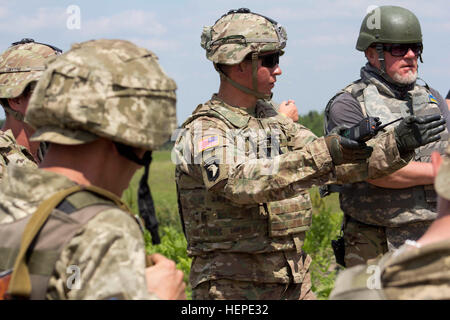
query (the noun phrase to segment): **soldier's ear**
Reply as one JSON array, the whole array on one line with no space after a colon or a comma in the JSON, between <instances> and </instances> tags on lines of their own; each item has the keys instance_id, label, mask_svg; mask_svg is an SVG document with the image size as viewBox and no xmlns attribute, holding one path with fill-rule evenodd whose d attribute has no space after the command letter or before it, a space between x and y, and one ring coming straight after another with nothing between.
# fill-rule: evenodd
<instances>
[{"instance_id":1,"label":"soldier's ear","mask_svg":"<svg viewBox=\"0 0 450 320\"><path fill-rule=\"evenodd\" d=\"M22 95L21 96L14 98L7 99L8 103L9 106L15 111L21 112L25 112L26 106L28 101L27 101L28 99Z\"/></svg>"},{"instance_id":2,"label":"soldier's ear","mask_svg":"<svg viewBox=\"0 0 450 320\"><path fill-rule=\"evenodd\" d=\"M365 55L370 64L374 65L375 67L377 60L378 62L378 54L375 48L370 47L365 50Z\"/></svg>"},{"instance_id":3,"label":"soldier's ear","mask_svg":"<svg viewBox=\"0 0 450 320\"><path fill-rule=\"evenodd\" d=\"M436 177L438 171L441 164L443 160L441 156L438 152L434 151L431 156L433 171L433 176Z\"/></svg>"}]
</instances>

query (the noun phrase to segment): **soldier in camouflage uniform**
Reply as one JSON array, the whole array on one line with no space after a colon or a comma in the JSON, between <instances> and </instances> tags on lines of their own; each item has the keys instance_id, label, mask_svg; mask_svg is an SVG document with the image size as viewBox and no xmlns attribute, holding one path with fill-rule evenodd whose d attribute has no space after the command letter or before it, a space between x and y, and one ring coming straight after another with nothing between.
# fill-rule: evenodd
<instances>
[{"instance_id":1,"label":"soldier in camouflage uniform","mask_svg":"<svg viewBox=\"0 0 450 320\"><path fill-rule=\"evenodd\" d=\"M201 104L185 122L174 147L177 189L180 213L188 243L188 253L193 259L190 276L194 299L314 299L309 270L311 259L302 249L305 233L311 225L311 204L307 187L338 181L359 181L365 177L381 177L391 165L400 169L412 155L408 146L400 156L394 131L383 133L376 141L372 141L374 162L366 163L372 149L334 134L320 138L304 127L277 113L266 99L270 98L276 77L282 73L277 61L286 43L286 30L273 20L245 9L231 11L220 18L213 27L205 27L202 36L202 47L220 75L220 89L208 102ZM338 171L335 164L355 163L352 172ZM404 129L411 127L404 122ZM411 131L404 132L411 137Z\"/></svg>"},{"instance_id":2,"label":"soldier in camouflage uniform","mask_svg":"<svg viewBox=\"0 0 450 320\"><path fill-rule=\"evenodd\" d=\"M46 59L61 53L61 50L52 46L35 42L31 39L24 39L19 42L16 42L0 56L0 102L5 111L6 118L0 134L0 179L6 167L11 163L21 166L36 167L43 157L44 145L41 148L39 142L31 142L29 139L34 131L30 126L23 122L24 115L32 92L37 80L40 78L44 69L44 63Z\"/></svg>"},{"instance_id":3,"label":"soldier in camouflage uniform","mask_svg":"<svg viewBox=\"0 0 450 320\"><path fill-rule=\"evenodd\" d=\"M418 62L423 49L421 29L417 17L407 9L393 6L382 6L367 14L362 23L356 49L365 52L368 62L361 70L361 78L346 87L330 100L325 111L325 120L326 130L331 130L336 126L342 125L353 126L366 116L379 117L383 124L395 119L412 115L421 116L440 114L446 120L447 128L441 135L441 140L415 150L414 160L405 167L391 175L383 178L337 187L335 190L340 192L340 204L344 214L343 228L345 245L344 263L348 267L363 263L403 244L406 239L417 240L436 217L436 195L432 187L433 179L430 160L430 155L433 149L443 153L447 144L448 132L450 125L450 114L445 102L438 92L427 85L422 86L416 82Z\"/></svg>"},{"instance_id":4,"label":"soldier in camouflage uniform","mask_svg":"<svg viewBox=\"0 0 450 320\"><path fill-rule=\"evenodd\" d=\"M449 235L450 225L450 146L447 146L446 155L441 165L440 156L437 152L432 155L434 170L437 174L434 185L438 196L438 215L436 219L422 237L416 241L408 241L396 251L390 252L376 261L372 261L372 265L359 265L344 271L337 278L334 289L330 297L334 299L427 299L446 300L450 299L450 266L448 262L450 257L450 239Z\"/></svg>"},{"instance_id":5,"label":"soldier in camouflage uniform","mask_svg":"<svg viewBox=\"0 0 450 320\"><path fill-rule=\"evenodd\" d=\"M147 183L151 152L167 141L176 125L175 96L176 83L161 70L154 53L123 40L95 40L73 45L71 50L48 63L31 99L25 120L36 129L31 141L46 141L50 143L46 156L39 169L10 166L5 176L0 194L0 241L2 245L0 252L0 268L4 280L10 278L8 296L38 299L126 299L185 298L182 272L175 269L174 263L160 255L153 255L146 261L145 247L140 220L136 218L119 198L137 169L144 164ZM147 189L147 194L139 195L139 199L151 197Z\"/></svg>"}]
</instances>

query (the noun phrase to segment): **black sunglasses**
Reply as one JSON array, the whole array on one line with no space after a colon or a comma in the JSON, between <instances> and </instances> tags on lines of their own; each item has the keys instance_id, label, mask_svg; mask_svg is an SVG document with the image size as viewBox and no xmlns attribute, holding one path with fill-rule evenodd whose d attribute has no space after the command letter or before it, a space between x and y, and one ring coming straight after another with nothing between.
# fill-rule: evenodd
<instances>
[{"instance_id":1,"label":"black sunglasses","mask_svg":"<svg viewBox=\"0 0 450 320\"><path fill-rule=\"evenodd\" d=\"M280 55L277 51L276 53L265 55L260 56L257 58L261 59L261 65L268 68L273 68L279 64L279 59Z\"/></svg>"},{"instance_id":2,"label":"black sunglasses","mask_svg":"<svg viewBox=\"0 0 450 320\"><path fill-rule=\"evenodd\" d=\"M423 51L423 47L422 43L411 43L409 44L383 44L383 50L389 52L392 56L399 57L406 55L410 48L412 50L415 55L416 56L417 56L421 55Z\"/></svg>"}]
</instances>

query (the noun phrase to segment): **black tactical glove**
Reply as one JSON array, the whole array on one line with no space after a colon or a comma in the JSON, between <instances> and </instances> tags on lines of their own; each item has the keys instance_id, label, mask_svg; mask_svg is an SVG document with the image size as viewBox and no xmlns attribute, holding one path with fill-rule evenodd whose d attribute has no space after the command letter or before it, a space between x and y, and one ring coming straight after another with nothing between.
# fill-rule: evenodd
<instances>
[{"instance_id":1,"label":"black tactical glove","mask_svg":"<svg viewBox=\"0 0 450 320\"><path fill-rule=\"evenodd\" d=\"M373 148L368 146L364 143L360 143L356 141L340 136L340 134L348 127L342 126L338 126L331 131L329 135L325 136L325 141L331 156L334 164L338 165L346 163L359 163L364 162L372 155Z\"/></svg>"},{"instance_id":2,"label":"black tactical glove","mask_svg":"<svg viewBox=\"0 0 450 320\"><path fill-rule=\"evenodd\" d=\"M403 119L394 129L397 146L400 153L412 151L419 147L438 140L441 138L439 133L445 130L445 120L439 115L431 115L427 116L409 116Z\"/></svg>"}]
</instances>

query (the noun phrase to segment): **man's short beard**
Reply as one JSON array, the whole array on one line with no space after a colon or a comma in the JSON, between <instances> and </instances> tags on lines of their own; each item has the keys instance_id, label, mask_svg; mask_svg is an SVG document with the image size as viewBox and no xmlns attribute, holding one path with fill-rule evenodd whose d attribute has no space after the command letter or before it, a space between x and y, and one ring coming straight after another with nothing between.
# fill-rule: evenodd
<instances>
[{"instance_id":1,"label":"man's short beard","mask_svg":"<svg viewBox=\"0 0 450 320\"><path fill-rule=\"evenodd\" d=\"M393 76L393 79L396 83L405 85L414 83L416 80L418 75L417 70L415 71L409 70L407 74L403 76L396 72Z\"/></svg>"}]
</instances>

